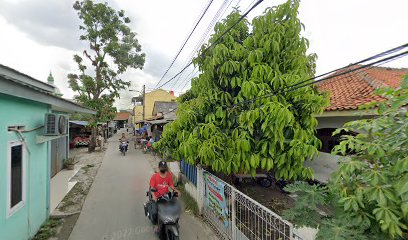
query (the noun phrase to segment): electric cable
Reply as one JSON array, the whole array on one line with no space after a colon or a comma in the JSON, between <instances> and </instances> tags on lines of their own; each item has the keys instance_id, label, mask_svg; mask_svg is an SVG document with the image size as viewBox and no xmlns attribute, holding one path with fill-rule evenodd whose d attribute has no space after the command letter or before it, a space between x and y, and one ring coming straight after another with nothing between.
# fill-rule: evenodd
<instances>
[{"instance_id":1,"label":"electric cable","mask_svg":"<svg viewBox=\"0 0 408 240\"><path fill-rule=\"evenodd\" d=\"M188 77L198 68L196 67L194 67L190 73L186 76L178 86L179 87L184 86L181 88L181 92L182 91L191 79L191 78ZM234 1L231 1L228 5L223 12L213 24L209 26L211 28L207 29L207 32L205 36L207 36L210 31L215 24L215 22L218 22L218 19L223 18L226 12L232 3ZM198 47L202 45L202 42L204 42L204 38L196 47L196 48L192 53L192 54L189 58L189 59L186 63L186 64L192 60L196 51L198 51ZM172 88L174 88L176 84L180 79L183 74L181 74L176 80L171 87ZM237 3L234 8L236 8L240 2L242 0L238 0ZM198 71L192 75L193 77Z\"/></svg>"},{"instance_id":2,"label":"electric cable","mask_svg":"<svg viewBox=\"0 0 408 240\"><path fill-rule=\"evenodd\" d=\"M208 37L215 24L217 23L222 16L221 12L222 12L225 7L225 9L224 13L229 6L232 2L232 0L228 6L227 7L227 3L231 0L224 0L224 1L217 11L210 23L207 27L200 39L197 43L187 59L187 61L182 65L186 66L192 59L203 43ZM174 82L170 88L174 88L176 84L181 78L184 73L183 71L183 73L179 75L175 82ZM195 68L191 71L193 72ZM184 83L179 84L180 85Z\"/></svg>"},{"instance_id":3,"label":"electric cable","mask_svg":"<svg viewBox=\"0 0 408 240\"><path fill-rule=\"evenodd\" d=\"M350 73L358 74L357 70L363 70L359 72L361 72L367 69L367 68L371 68L377 66L382 65L389 62L394 61L407 55L408 55L408 51L404 51L404 52L387 57L365 65L362 65L352 69L325 77L311 82L310 81L322 76L325 76L336 71L337 70L333 70L328 72L295 84L285 87L281 89L268 94L266 94L250 99L245 100L234 104L228 105L223 105L222 107L230 108L246 103L252 103L260 99L276 96L276 95L296 90L300 88L316 84L340 76L349 77L354 75L346 75ZM398 49L401 50L408 46L408 43L400 46L386 51L344 67L338 68L338 70L343 70L357 65L363 62L367 61L393 53ZM177 110L177 106L176 108L168 112L169 113ZM406 46L402 48L402 46ZM300 84L305 83L302 85Z\"/></svg>"},{"instance_id":4,"label":"electric cable","mask_svg":"<svg viewBox=\"0 0 408 240\"><path fill-rule=\"evenodd\" d=\"M277 91L264 95L260 96L247 100L233 104L230 106L238 105L242 103L254 102L255 101L259 99L275 96L279 94L287 92L296 90L300 88L312 85L340 76L345 75L349 73L354 72L361 69L369 67L375 64L382 63L386 63L397 59L407 55L408 51L406 51L377 61L376 62L365 65L360 66L356 68L348 70L349 71L338 73L340 74L334 74L324 78L303 84L304 85L295 84L287 87L282 90Z\"/></svg>"},{"instance_id":5,"label":"electric cable","mask_svg":"<svg viewBox=\"0 0 408 240\"><path fill-rule=\"evenodd\" d=\"M194 27L184 42L176 55L173 59L170 65L165 72L159 81L156 86L157 87L166 75L173 65L177 59L181 52L184 48L190 38L199 24L209 8L214 0L210 0L205 9L202 13L200 17L196 23Z\"/></svg>"},{"instance_id":6,"label":"electric cable","mask_svg":"<svg viewBox=\"0 0 408 240\"><path fill-rule=\"evenodd\" d=\"M262 2L265 0L259 0L246 12L240 17L238 21L237 21L232 25L217 38L210 46L206 48L202 51L201 55L203 55L210 49L220 41L222 37L223 37L233 28L245 18L252 10ZM167 81L165 82L161 85L157 87L156 88L156 89L160 88L168 83L174 79L178 76L191 65L194 63L192 61L187 65L179 72Z\"/></svg>"}]
</instances>

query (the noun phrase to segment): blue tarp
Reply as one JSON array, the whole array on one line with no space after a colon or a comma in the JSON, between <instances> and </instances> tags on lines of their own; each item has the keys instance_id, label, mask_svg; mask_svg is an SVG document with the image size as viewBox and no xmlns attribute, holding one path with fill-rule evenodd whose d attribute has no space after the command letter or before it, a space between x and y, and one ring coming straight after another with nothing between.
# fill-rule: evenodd
<instances>
[{"instance_id":1,"label":"blue tarp","mask_svg":"<svg viewBox=\"0 0 408 240\"><path fill-rule=\"evenodd\" d=\"M147 128L151 126L149 124L145 124L145 125L137 130L141 133L147 132Z\"/></svg>"}]
</instances>

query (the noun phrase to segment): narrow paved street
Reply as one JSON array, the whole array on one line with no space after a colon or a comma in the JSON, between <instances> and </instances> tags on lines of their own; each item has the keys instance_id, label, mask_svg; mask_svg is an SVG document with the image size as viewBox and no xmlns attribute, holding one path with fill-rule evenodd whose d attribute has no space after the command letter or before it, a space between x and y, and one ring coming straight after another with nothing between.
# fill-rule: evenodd
<instances>
[{"instance_id":1,"label":"narrow paved street","mask_svg":"<svg viewBox=\"0 0 408 240\"><path fill-rule=\"evenodd\" d=\"M146 191L148 186L148 182L153 171L148 161L152 156L148 154L144 154L139 150L134 150L132 142L126 156L121 155L118 149L118 139L120 135L116 134L110 141L102 166L101 166L84 204L82 211L69 239L72 240L97 240L158 239L154 232L151 224L145 216L143 209L143 204L146 200ZM200 221L187 213L183 213L180 220L181 230L181 239L217 239L213 235L212 231Z\"/></svg>"}]
</instances>

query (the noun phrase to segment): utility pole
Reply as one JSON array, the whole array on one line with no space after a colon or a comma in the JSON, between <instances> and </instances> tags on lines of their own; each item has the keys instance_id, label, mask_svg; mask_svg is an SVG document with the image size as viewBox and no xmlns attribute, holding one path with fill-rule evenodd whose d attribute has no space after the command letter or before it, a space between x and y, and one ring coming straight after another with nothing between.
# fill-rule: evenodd
<instances>
[{"instance_id":1,"label":"utility pole","mask_svg":"<svg viewBox=\"0 0 408 240\"><path fill-rule=\"evenodd\" d=\"M143 99L143 109L142 116L142 120L145 120L145 85L143 85L143 91L142 89Z\"/></svg>"}]
</instances>

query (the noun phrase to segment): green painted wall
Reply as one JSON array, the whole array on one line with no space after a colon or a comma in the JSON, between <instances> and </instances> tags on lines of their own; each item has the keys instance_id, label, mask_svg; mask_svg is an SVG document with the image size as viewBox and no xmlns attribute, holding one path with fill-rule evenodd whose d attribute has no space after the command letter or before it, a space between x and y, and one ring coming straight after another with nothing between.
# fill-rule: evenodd
<instances>
[{"instance_id":1,"label":"green painted wall","mask_svg":"<svg viewBox=\"0 0 408 240\"><path fill-rule=\"evenodd\" d=\"M44 124L44 113L51 112L48 105L0 94L0 240L26 240L32 237L47 218L49 205L49 171L50 167L49 152L49 143L36 144L36 135L42 133L43 129L23 134L26 144L26 200L24 206L8 218L7 216L7 186L8 182L7 175L7 166L8 142L19 139L18 135L13 132L8 132L7 127L11 125L25 125L25 129L32 129Z\"/></svg>"}]
</instances>

